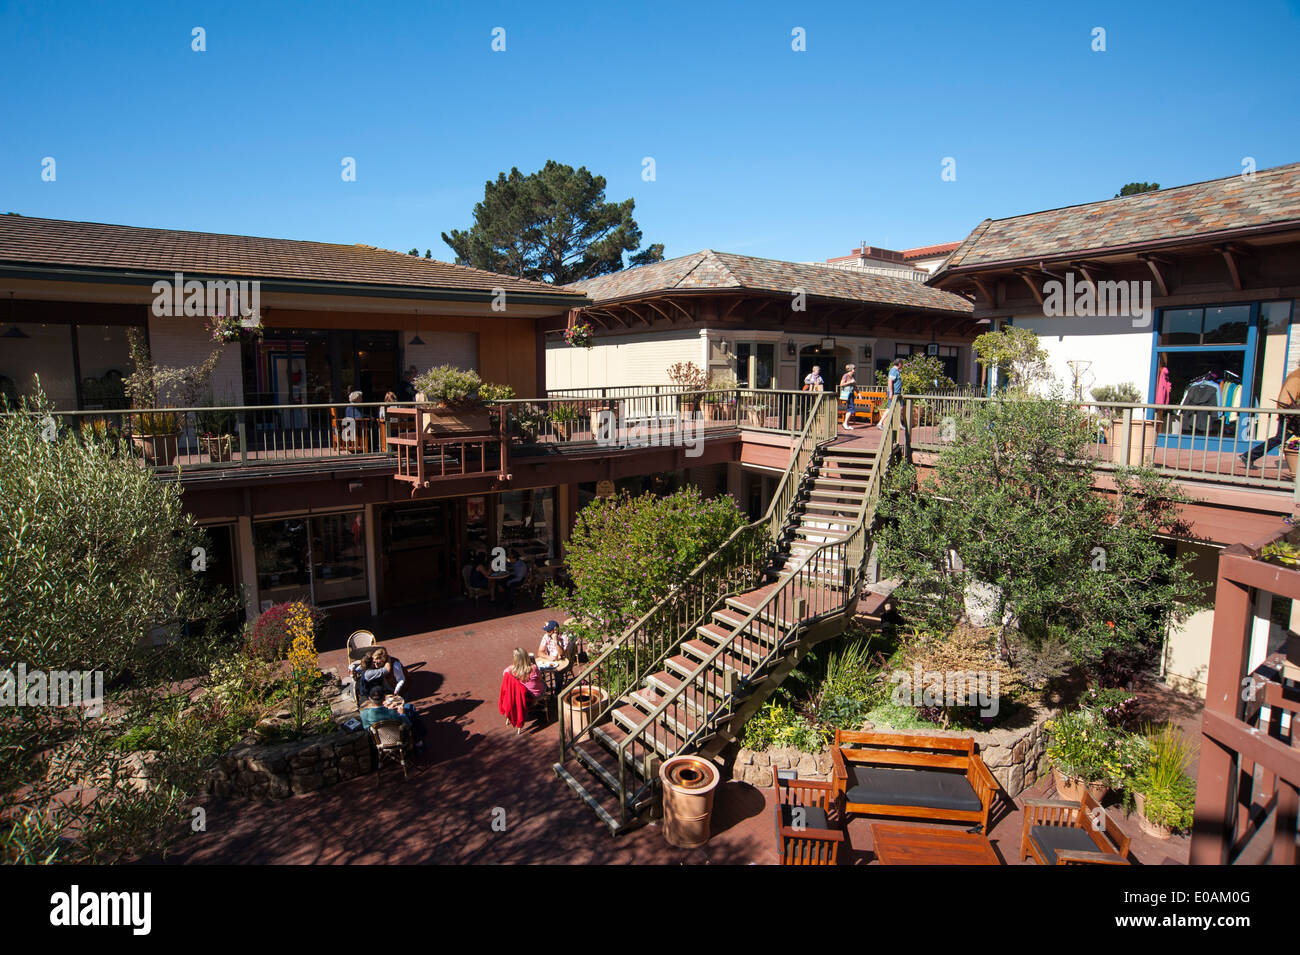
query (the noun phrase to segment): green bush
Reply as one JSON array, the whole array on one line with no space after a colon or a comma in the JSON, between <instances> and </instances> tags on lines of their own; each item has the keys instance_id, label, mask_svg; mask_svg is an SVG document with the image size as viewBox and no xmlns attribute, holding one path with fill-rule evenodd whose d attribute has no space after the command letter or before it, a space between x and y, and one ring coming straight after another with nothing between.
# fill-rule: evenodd
<instances>
[{"instance_id":1,"label":"green bush","mask_svg":"<svg viewBox=\"0 0 1300 955\"><path fill-rule=\"evenodd\" d=\"M749 749L760 750L770 747L792 747L804 752L817 752L824 748L826 741L825 736L795 712L793 708L774 703L768 701L746 725L741 741L742 746Z\"/></svg>"},{"instance_id":2,"label":"green bush","mask_svg":"<svg viewBox=\"0 0 1300 955\"><path fill-rule=\"evenodd\" d=\"M423 393L427 402L434 405L441 405L451 408L471 408L481 404L480 393L484 382L474 370L462 370L450 365L441 365L430 369L417 377L413 382L417 391Z\"/></svg>"},{"instance_id":3,"label":"green bush","mask_svg":"<svg viewBox=\"0 0 1300 955\"><path fill-rule=\"evenodd\" d=\"M1136 385L1130 382L1117 385L1111 385L1099 386L1091 389L1091 394L1094 401L1101 403L1140 403L1142 399L1142 394Z\"/></svg>"}]
</instances>

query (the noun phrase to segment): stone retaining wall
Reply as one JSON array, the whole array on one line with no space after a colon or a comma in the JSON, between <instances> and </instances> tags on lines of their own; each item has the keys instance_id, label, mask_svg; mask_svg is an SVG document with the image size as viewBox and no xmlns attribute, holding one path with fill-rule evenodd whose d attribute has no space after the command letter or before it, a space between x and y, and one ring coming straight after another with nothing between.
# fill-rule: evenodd
<instances>
[{"instance_id":1,"label":"stone retaining wall","mask_svg":"<svg viewBox=\"0 0 1300 955\"><path fill-rule=\"evenodd\" d=\"M374 756L368 734L364 729L348 730L341 725L358 714L349 686L340 682L336 670L323 671L330 679L322 691L322 699L329 704L339 730L331 734L278 744L241 743L219 757L208 781L207 791L218 797L283 798L320 789L371 771L374 767Z\"/></svg>"},{"instance_id":2,"label":"stone retaining wall","mask_svg":"<svg viewBox=\"0 0 1300 955\"><path fill-rule=\"evenodd\" d=\"M1033 785L1047 771L1046 750L1049 737L1042 724L1056 714L1055 710L1034 708L1026 711L1015 720L1015 725L979 732L897 730L882 724L863 728L883 732L897 732L936 736L974 737L979 755L1006 794L1014 798ZM760 751L739 749L732 764L732 779L763 788L772 785L772 768L795 769L800 779L830 780L832 772L829 749L816 754L804 753L796 749L775 747Z\"/></svg>"}]
</instances>

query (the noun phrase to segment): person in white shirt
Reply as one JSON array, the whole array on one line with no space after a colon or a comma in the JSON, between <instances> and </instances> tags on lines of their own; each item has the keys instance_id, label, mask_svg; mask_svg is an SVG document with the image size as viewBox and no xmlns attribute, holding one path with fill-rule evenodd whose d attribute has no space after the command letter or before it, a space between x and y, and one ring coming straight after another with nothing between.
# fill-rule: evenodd
<instances>
[{"instance_id":1,"label":"person in white shirt","mask_svg":"<svg viewBox=\"0 0 1300 955\"><path fill-rule=\"evenodd\" d=\"M551 620L543 627L544 633L536 656L550 660L559 660L566 656L569 646L569 641L564 635L557 621Z\"/></svg>"},{"instance_id":2,"label":"person in white shirt","mask_svg":"<svg viewBox=\"0 0 1300 955\"><path fill-rule=\"evenodd\" d=\"M807 391L820 391L824 389L824 382L820 374L820 366L814 365L809 375L805 377L802 390Z\"/></svg>"}]
</instances>

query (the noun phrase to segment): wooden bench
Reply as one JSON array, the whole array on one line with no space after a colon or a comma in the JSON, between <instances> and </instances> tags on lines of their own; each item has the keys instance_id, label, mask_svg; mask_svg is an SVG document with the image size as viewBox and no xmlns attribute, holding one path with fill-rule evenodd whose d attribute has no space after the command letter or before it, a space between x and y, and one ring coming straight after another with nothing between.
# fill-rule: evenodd
<instances>
[{"instance_id":1,"label":"wooden bench","mask_svg":"<svg viewBox=\"0 0 1300 955\"><path fill-rule=\"evenodd\" d=\"M987 834L991 805L999 787L975 750L972 738L892 734L837 730L832 753L836 791L847 813L960 822L979 825Z\"/></svg>"}]
</instances>

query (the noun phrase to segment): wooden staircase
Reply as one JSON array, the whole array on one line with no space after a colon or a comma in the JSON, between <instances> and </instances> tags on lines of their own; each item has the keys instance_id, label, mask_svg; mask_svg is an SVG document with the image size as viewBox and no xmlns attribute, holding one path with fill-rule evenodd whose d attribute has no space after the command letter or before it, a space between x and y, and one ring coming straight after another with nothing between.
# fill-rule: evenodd
<instances>
[{"instance_id":1,"label":"wooden staircase","mask_svg":"<svg viewBox=\"0 0 1300 955\"><path fill-rule=\"evenodd\" d=\"M673 756L694 752L713 757L728 744L812 645L842 632L855 614L879 623L892 588L867 582L870 531L883 474L893 447L891 426L878 449L844 441L823 440L797 454L782 484L787 502L780 517L769 522L770 534L758 574L740 574L741 584L729 587L725 580L708 606L644 665L614 671L599 665L630 638L611 648L561 697L566 701L576 689L598 687L610 697L585 728L561 727L561 759L553 769L616 835L638 823L657 800L659 763Z\"/></svg>"}]
</instances>

